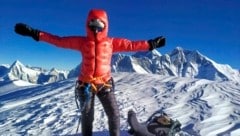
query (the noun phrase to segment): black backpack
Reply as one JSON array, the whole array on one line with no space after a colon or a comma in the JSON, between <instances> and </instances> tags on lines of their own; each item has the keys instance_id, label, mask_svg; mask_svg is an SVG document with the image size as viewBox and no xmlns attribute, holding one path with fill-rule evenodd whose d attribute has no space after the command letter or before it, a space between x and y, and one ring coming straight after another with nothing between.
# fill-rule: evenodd
<instances>
[{"instance_id":1,"label":"black backpack","mask_svg":"<svg viewBox=\"0 0 240 136\"><path fill-rule=\"evenodd\" d=\"M146 123L147 125L148 131L151 133L156 134L156 136L174 136L179 132L181 131L181 124L178 120L174 120L169 117L166 113L162 112L163 113L156 112L151 116L150 116Z\"/></svg>"}]
</instances>

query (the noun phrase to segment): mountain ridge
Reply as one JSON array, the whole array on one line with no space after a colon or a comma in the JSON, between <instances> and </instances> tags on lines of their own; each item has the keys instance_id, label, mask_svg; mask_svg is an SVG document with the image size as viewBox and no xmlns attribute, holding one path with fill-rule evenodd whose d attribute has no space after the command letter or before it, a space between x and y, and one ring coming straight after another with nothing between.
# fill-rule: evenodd
<instances>
[{"instance_id":1,"label":"mountain ridge","mask_svg":"<svg viewBox=\"0 0 240 136\"><path fill-rule=\"evenodd\" d=\"M127 70L132 72L143 73L150 73L168 76L187 77L193 78L206 79L216 81L233 81L240 82L240 74L238 70L233 69L228 65L219 64L215 62L207 57L203 55L198 51L193 51L185 50L180 47L176 47L171 53L162 55L159 52L159 55L156 55L156 50L152 52L146 52L138 53L131 55L126 55L124 56L120 54L113 55L112 68L113 72L128 72ZM145 58L143 55L141 54L145 54ZM129 65L131 67L125 67ZM153 57L149 57L150 56L155 56Z\"/></svg>"},{"instance_id":2,"label":"mountain ridge","mask_svg":"<svg viewBox=\"0 0 240 136\"><path fill-rule=\"evenodd\" d=\"M21 80L26 81L30 83L39 84L43 84L55 82L61 80L67 79L68 72L60 71L54 68L49 71L42 69L44 68L36 67L32 67L26 66L23 64L18 60L16 60L13 64L8 67L0 66L0 70L2 69L4 70L0 71L0 79L3 80L10 80L8 81L15 80Z\"/></svg>"},{"instance_id":3,"label":"mountain ridge","mask_svg":"<svg viewBox=\"0 0 240 136\"><path fill-rule=\"evenodd\" d=\"M207 57L203 55L197 50L194 51L186 50L180 47L176 47L172 52L163 55L156 50L144 52L137 52L131 55L121 54L119 53L112 56L111 64L111 68L112 72L134 72L144 74L150 73L155 74L166 76L188 77L191 78L206 79L214 81L229 81L240 82L240 71L234 69L230 66L225 64L219 64ZM31 67L23 65L18 59L12 65L8 67L4 65L0 65L0 80L23 80L31 83L42 84L50 83L69 78L77 77L81 67L80 64L71 70L67 71L61 71L54 68L50 70L45 70L39 67Z\"/></svg>"}]
</instances>

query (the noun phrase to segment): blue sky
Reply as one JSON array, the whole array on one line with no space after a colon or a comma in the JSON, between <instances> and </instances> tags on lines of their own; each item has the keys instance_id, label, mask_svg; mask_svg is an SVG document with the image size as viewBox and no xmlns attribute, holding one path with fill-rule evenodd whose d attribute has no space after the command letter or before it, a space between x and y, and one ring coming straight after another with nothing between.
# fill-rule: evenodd
<instances>
[{"instance_id":1,"label":"blue sky","mask_svg":"<svg viewBox=\"0 0 240 136\"><path fill-rule=\"evenodd\" d=\"M109 37L120 37L127 38L131 40L146 40L154 38L161 35L166 37L167 43L165 47L158 50L163 54L169 53L177 46L190 50L198 50L204 55L217 62L223 64L228 64L236 69L240 69L240 7L240 0L199 0L195 1L191 0L128 0L111 1L89 0L85 1L79 0L60 0L56 1L52 0L0 0L0 64L10 64L19 59L23 64L34 66L39 66L48 69L55 67L55 68L68 70L73 68L81 62L81 57L80 52L53 47L49 44L35 41L30 38L20 36L14 33L14 25L19 22L23 22L35 28L61 36L85 35L85 23L87 16L89 10L95 8L105 9L107 11L110 25L109 32Z\"/></svg>"}]
</instances>

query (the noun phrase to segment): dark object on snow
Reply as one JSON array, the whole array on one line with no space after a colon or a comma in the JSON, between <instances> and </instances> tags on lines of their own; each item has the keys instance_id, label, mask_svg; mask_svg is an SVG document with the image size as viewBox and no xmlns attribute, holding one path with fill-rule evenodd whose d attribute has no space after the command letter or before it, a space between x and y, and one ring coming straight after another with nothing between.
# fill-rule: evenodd
<instances>
[{"instance_id":1,"label":"dark object on snow","mask_svg":"<svg viewBox=\"0 0 240 136\"><path fill-rule=\"evenodd\" d=\"M127 120L131 128L130 127L129 134L136 136L155 136L155 135L151 133L147 130L147 126L139 123L136 117L136 113L132 110L131 109L128 113L128 120Z\"/></svg>"},{"instance_id":2,"label":"dark object on snow","mask_svg":"<svg viewBox=\"0 0 240 136\"><path fill-rule=\"evenodd\" d=\"M140 124L137 119L136 117L136 113L132 110L131 109L128 113L128 122L130 126L129 134L136 136L176 136L174 135L181 131L181 125L179 121L177 120L175 121L168 117L167 114L163 113L161 115L155 116L157 115L152 115L150 119L151 120L148 120L146 124Z\"/></svg>"}]
</instances>

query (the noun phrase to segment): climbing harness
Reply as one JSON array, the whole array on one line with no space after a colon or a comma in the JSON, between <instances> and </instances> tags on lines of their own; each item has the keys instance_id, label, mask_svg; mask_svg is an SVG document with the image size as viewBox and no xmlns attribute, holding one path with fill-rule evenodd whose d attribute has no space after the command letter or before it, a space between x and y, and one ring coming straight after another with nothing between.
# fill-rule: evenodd
<instances>
[{"instance_id":1,"label":"climbing harness","mask_svg":"<svg viewBox=\"0 0 240 136\"><path fill-rule=\"evenodd\" d=\"M82 113L85 109L87 106L87 105L91 99L92 93L96 94L105 88L114 88L113 78L112 78L108 81L102 84L94 84L93 81L101 79L102 81L102 77L98 77L94 78L90 81L87 82L83 81L76 81L75 88L75 100L77 107L80 111ZM78 122L76 133L78 133L79 128L81 123L82 115L80 115Z\"/></svg>"}]
</instances>

